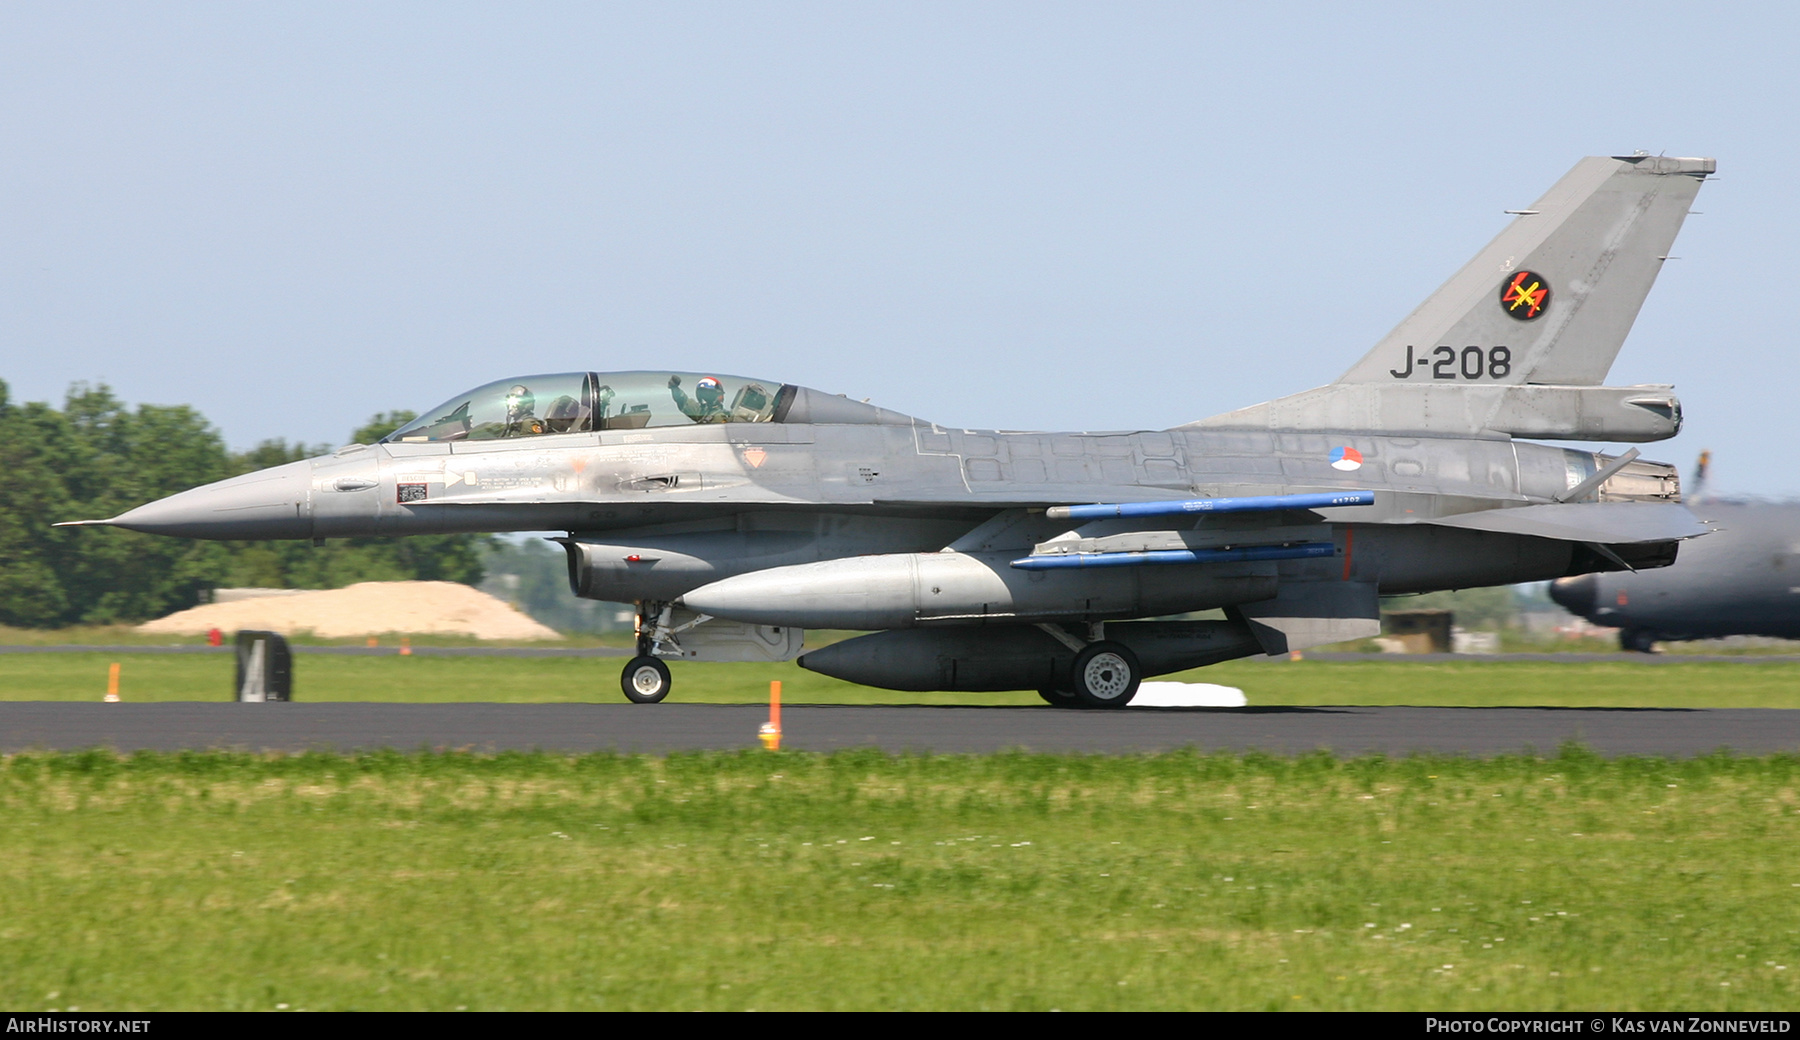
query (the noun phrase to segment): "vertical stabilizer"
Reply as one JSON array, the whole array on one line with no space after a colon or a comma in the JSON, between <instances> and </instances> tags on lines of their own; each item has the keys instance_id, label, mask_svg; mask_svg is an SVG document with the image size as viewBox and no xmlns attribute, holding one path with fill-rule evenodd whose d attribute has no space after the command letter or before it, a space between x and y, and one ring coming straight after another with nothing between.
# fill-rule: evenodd
<instances>
[{"instance_id":1,"label":"vertical stabilizer","mask_svg":"<svg viewBox=\"0 0 1800 1040\"><path fill-rule=\"evenodd\" d=\"M1584 158L1531 207L1520 212L1497 237L1338 380L1339 384L1430 385L1556 384L1594 387L1603 382L1647 295L1704 178L1717 168L1713 159L1633 156Z\"/></svg>"}]
</instances>

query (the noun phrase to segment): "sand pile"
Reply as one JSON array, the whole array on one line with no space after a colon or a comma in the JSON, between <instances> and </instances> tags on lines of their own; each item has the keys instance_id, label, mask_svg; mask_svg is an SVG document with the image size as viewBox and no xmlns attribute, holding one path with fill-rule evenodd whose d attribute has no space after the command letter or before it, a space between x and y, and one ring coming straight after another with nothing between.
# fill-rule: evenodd
<instances>
[{"instance_id":1,"label":"sand pile","mask_svg":"<svg viewBox=\"0 0 1800 1040\"><path fill-rule=\"evenodd\" d=\"M215 627L227 633L241 629L269 630L289 634L308 630L322 639L393 633L442 633L497 640L555 640L563 637L503 601L464 584L437 581L365 582L340 589L261 597L203 605L139 625L137 631L158 634L200 635Z\"/></svg>"}]
</instances>

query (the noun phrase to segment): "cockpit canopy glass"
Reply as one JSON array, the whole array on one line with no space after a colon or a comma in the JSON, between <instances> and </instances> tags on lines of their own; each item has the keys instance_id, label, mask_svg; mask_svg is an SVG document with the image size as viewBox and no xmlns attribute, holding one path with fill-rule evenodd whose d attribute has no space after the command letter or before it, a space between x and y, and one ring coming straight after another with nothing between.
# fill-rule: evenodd
<instances>
[{"instance_id":1,"label":"cockpit canopy glass","mask_svg":"<svg viewBox=\"0 0 1800 1040\"><path fill-rule=\"evenodd\" d=\"M520 377L487 384L450 399L382 439L386 442L479 441L555 434L698 424L777 421L778 405L790 397L782 383L740 377L687 372L641 372L569 373Z\"/></svg>"}]
</instances>

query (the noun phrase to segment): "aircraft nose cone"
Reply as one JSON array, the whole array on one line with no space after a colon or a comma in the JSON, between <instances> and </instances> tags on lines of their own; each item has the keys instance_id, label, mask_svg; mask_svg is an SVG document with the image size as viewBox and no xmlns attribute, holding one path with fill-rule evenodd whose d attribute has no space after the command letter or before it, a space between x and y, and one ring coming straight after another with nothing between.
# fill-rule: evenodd
<instances>
[{"instance_id":1,"label":"aircraft nose cone","mask_svg":"<svg viewBox=\"0 0 1800 1040\"><path fill-rule=\"evenodd\" d=\"M312 537L312 519L309 495L313 470L312 461L299 461L195 488L134 508L111 521L110 525L147 533L203 539L296 539Z\"/></svg>"},{"instance_id":2,"label":"aircraft nose cone","mask_svg":"<svg viewBox=\"0 0 1800 1040\"><path fill-rule=\"evenodd\" d=\"M1559 578L1552 582L1549 591L1550 599L1576 615L1591 618L1596 608L1598 590L1596 576L1589 574L1580 576Z\"/></svg>"}]
</instances>

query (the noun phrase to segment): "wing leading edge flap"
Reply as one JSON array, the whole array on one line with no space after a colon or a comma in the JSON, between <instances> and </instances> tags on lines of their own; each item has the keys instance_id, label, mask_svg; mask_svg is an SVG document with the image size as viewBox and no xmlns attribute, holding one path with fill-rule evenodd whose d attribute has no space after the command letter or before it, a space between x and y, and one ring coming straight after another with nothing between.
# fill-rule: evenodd
<instances>
[{"instance_id":1,"label":"wing leading edge flap","mask_svg":"<svg viewBox=\"0 0 1800 1040\"><path fill-rule=\"evenodd\" d=\"M1375 636L1380 633L1379 599L1374 581L1308 581L1282 583L1274 599L1227 608L1228 617L1242 618L1266 654L1277 655L1321 645Z\"/></svg>"},{"instance_id":2,"label":"wing leading edge flap","mask_svg":"<svg viewBox=\"0 0 1800 1040\"><path fill-rule=\"evenodd\" d=\"M1527 535L1559 540L1607 544L1631 544L1680 540L1710 534L1710 529L1682 505L1671 503L1604 502L1600 503L1557 503L1485 510L1431 519L1428 523L1496 533Z\"/></svg>"}]
</instances>

